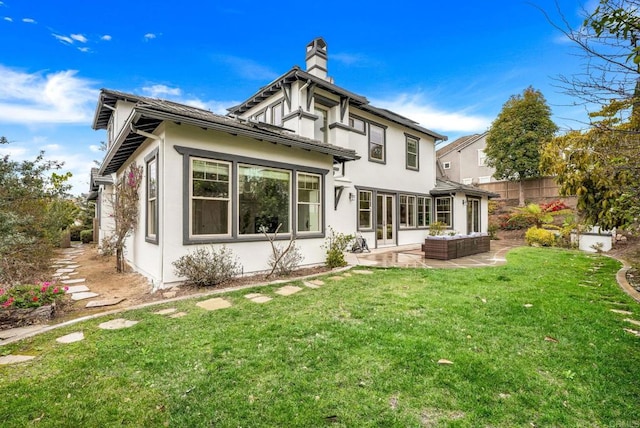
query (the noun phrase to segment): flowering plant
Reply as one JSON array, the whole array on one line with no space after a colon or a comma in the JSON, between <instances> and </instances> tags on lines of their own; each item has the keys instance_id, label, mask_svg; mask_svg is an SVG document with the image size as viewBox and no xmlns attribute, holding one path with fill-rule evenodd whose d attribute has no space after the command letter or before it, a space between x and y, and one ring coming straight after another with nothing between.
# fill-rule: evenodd
<instances>
[{"instance_id":1,"label":"flowering plant","mask_svg":"<svg viewBox=\"0 0 640 428\"><path fill-rule=\"evenodd\" d=\"M69 287L61 287L49 282L44 282L40 284L30 284L7 287L0 287L0 309L35 308L45 305L51 304L63 298Z\"/></svg>"}]
</instances>

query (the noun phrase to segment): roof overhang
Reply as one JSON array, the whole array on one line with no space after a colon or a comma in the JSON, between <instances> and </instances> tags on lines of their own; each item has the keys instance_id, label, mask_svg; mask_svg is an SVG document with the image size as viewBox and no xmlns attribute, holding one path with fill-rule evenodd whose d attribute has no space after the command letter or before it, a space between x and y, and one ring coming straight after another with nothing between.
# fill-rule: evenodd
<instances>
[{"instance_id":1,"label":"roof overhang","mask_svg":"<svg viewBox=\"0 0 640 428\"><path fill-rule=\"evenodd\" d=\"M487 197L488 199L499 198L500 194L487 191L479 188L448 180L436 179L436 187L429 192L433 196L449 196L458 193L463 193L468 196Z\"/></svg>"}]
</instances>

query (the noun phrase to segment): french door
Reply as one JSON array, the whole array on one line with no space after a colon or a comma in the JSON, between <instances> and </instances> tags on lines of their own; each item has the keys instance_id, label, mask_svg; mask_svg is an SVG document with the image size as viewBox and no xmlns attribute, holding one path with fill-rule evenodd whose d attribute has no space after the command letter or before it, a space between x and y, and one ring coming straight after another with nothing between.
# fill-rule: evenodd
<instances>
[{"instance_id":1,"label":"french door","mask_svg":"<svg viewBox=\"0 0 640 428\"><path fill-rule=\"evenodd\" d=\"M376 232L377 246L395 245L396 223L395 195L387 194L377 194L376 203Z\"/></svg>"},{"instance_id":2,"label":"french door","mask_svg":"<svg viewBox=\"0 0 640 428\"><path fill-rule=\"evenodd\" d=\"M466 203L467 205L467 234L471 234L476 232L480 232L480 200L476 199L467 199Z\"/></svg>"}]
</instances>

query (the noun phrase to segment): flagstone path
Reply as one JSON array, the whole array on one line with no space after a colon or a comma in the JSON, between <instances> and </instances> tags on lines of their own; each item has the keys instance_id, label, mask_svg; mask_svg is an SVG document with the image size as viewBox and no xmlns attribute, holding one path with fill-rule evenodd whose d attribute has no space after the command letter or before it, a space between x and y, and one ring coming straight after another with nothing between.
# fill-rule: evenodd
<instances>
[{"instance_id":1,"label":"flagstone path","mask_svg":"<svg viewBox=\"0 0 640 428\"><path fill-rule=\"evenodd\" d=\"M306 288L313 290L325 285L325 281L318 279L303 281L305 288L292 285L285 285L273 291L274 294L284 297L290 296L304 290ZM197 302L193 306L209 311L222 310L233 306L233 304L228 298L217 297ZM100 324L97 327L104 330L117 330L134 327L139 321L122 318L117 318ZM7 355L0 358L0 365L21 363L29 361L37 357L35 356L23 355ZM56 342L63 344L69 344L85 340L84 332L78 331L57 338ZM170 318L179 318L189 315L184 311L178 312L177 308L172 307L163 309L153 312L153 314ZM269 302L276 297L261 293L249 293L243 296L254 303L261 304ZM85 285L70 286L67 292L73 295L85 293L90 293ZM341 280L353 275L350 273L342 273L341 275L330 277L330 279L337 280ZM374 272L370 270L354 270L353 273L364 275L372 275ZM26 328L14 330L29 331ZM58 263L62 263L67 259L58 261ZM43 326L32 326L35 328L40 328ZM0 339L4 338L0 333Z\"/></svg>"}]
</instances>

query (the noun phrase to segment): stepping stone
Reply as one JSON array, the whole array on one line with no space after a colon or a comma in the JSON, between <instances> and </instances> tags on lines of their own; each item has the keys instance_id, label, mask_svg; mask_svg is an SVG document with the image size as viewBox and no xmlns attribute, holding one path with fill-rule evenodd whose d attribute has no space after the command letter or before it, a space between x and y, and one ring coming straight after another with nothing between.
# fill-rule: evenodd
<instances>
[{"instance_id":1,"label":"stepping stone","mask_svg":"<svg viewBox=\"0 0 640 428\"><path fill-rule=\"evenodd\" d=\"M626 318L628 319L624 319L624 321L628 322L637 326L640 326L640 321L632 319Z\"/></svg>"},{"instance_id":2,"label":"stepping stone","mask_svg":"<svg viewBox=\"0 0 640 428\"><path fill-rule=\"evenodd\" d=\"M320 285L315 284L309 281L304 281L303 284L304 285L309 288L316 289L320 288Z\"/></svg>"},{"instance_id":3,"label":"stepping stone","mask_svg":"<svg viewBox=\"0 0 640 428\"><path fill-rule=\"evenodd\" d=\"M75 301L77 301L98 297L99 295L98 293L90 292L77 292L79 293L74 293L71 295L71 299Z\"/></svg>"},{"instance_id":4,"label":"stepping stone","mask_svg":"<svg viewBox=\"0 0 640 428\"><path fill-rule=\"evenodd\" d=\"M187 315L187 313L185 312L178 312L168 316L170 317L168 318L179 318Z\"/></svg>"},{"instance_id":5,"label":"stepping stone","mask_svg":"<svg viewBox=\"0 0 640 428\"><path fill-rule=\"evenodd\" d=\"M56 273L62 274L65 273L70 273L74 271L74 269L66 268L61 268L56 270Z\"/></svg>"},{"instance_id":6,"label":"stepping stone","mask_svg":"<svg viewBox=\"0 0 640 428\"><path fill-rule=\"evenodd\" d=\"M79 285L75 286L69 286L66 292L68 294L78 293L82 292L86 292L90 291L88 287L85 285Z\"/></svg>"},{"instance_id":7,"label":"stepping stone","mask_svg":"<svg viewBox=\"0 0 640 428\"><path fill-rule=\"evenodd\" d=\"M342 276L345 277L351 277L352 275L351 273L345 272L347 273L343 273Z\"/></svg>"},{"instance_id":8,"label":"stepping stone","mask_svg":"<svg viewBox=\"0 0 640 428\"><path fill-rule=\"evenodd\" d=\"M33 325L31 326L19 327L0 331L0 340L2 340L17 336L41 329L49 326L47 325Z\"/></svg>"},{"instance_id":9,"label":"stepping stone","mask_svg":"<svg viewBox=\"0 0 640 428\"><path fill-rule=\"evenodd\" d=\"M138 321L127 320L125 319L119 318L110 321L99 324L99 328L107 330L114 330L132 327L134 325L138 323Z\"/></svg>"},{"instance_id":10,"label":"stepping stone","mask_svg":"<svg viewBox=\"0 0 640 428\"><path fill-rule=\"evenodd\" d=\"M445 359L441 359L436 362L440 365L453 365L454 363L452 361Z\"/></svg>"},{"instance_id":11,"label":"stepping stone","mask_svg":"<svg viewBox=\"0 0 640 428\"><path fill-rule=\"evenodd\" d=\"M161 315L168 315L173 313L177 311L177 309L175 308L168 308L155 312L154 313L154 314Z\"/></svg>"},{"instance_id":12,"label":"stepping stone","mask_svg":"<svg viewBox=\"0 0 640 428\"><path fill-rule=\"evenodd\" d=\"M83 332L76 332L57 338L56 341L60 343L67 344L76 342L84 340L84 336Z\"/></svg>"},{"instance_id":13,"label":"stepping stone","mask_svg":"<svg viewBox=\"0 0 640 428\"><path fill-rule=\"evenodd\" d=\"M165 292L162 294L164 298L172 298L176 297L177 293L176 291L168 291L170 292Z\"/></svg>"},{"instance_id":14,"label":"stepping stone","mask_svg":"<svg viewBox=\"0 0 640 428\"><path fill-rule=\"evenodd\" d=\"M627 315L633 315L633 312L624 310L614 309L610 309L610 311L615 313Z\"/></svg>"},{"instance_id":15,"label":"stepping stone","mask_svg":"<svg viewBox=\"0 0 640 428\"><path fill-rule=\"evenodd\" d=\"M244 296L244 297L251 300L252 299L263 296L262 294L258 293L251 293Z\"/></svg>"},{"instance_id":16,"label":"stepping stone","mask_svg":"<svg viewBox=\"0 0 640 428\"><path fill-rule=\"evenodd\" d=\"M57 277L57 279L62 280L66 280L71 279L71 277L66 275L61 276Z\"/></svg>"},{"instance_id":17,"label":"stepping stone","mask_svg":"<svg viewBox=\"0 0 640 428\"><path fill-rule=\"evenodd\" d=\"M640 331L635 330L626 328L623 329L623 330L634 335L638 337L640 337Z\"/></svg>"},{"instance_id":18,"label":"stepping stone","mask_svg":"<svg viewBox=\"0 0 640 428\"><path fill-rule=\"evenodd\" d=\"M92 301L87 303L86 308L90 308L101 307L116 305L127 299L118 297L114 297L114 298L102 300Z\"/></svg>"},{"instance_id":19,"label":"stepping stone","mask_svg":"<svg viewBox=\"0 0 640 428\"><path fill-rule=\"evenodd\" d=\"M281 287L281 288L275 291L275 293L284 296L288 296L296 293L302 290L302 288L301 287L293 286L288 285L288 286Z\"/></svg>"},{"instance_id":20,"label":"stepping stone","mask_svg":"<svg viewBox=\"0 0 640 428\"><path fill-rule=\"evenodd\" d=\"M252 297L248 299L255 303L265 303L271 300L272 300L272 298L258 293L253 293L253 297ZM250 295L245 296L246 297Z\"/></svg>"},{"instance_id":21,"label":"stepping stone","mask_svg":"<svg viewBox=\"0 0 640 428\"><path fill-rule=\"evenodd\" d=\"M70 279L61 281L62 283L66 285L82 283L86 281L85 280L84 278L80 278L78 279Z\"/></svg>"},{"instance_id":22,"label":"stepping stone","mask_svg":"<svg viewBox=\"0 0 640 428\"><path fill-rule=\"evenodd\" d=\"M534 306L531 304L524 304L523 306L526 308L530 308Z\"/></svg>"},{"instance_id":23,"label":"stepping stone","mask_svg":"<svg viewBox=\"0 0 640 428\"><path fill-rule=\"evenodd\" d=\"M338 276L334 276L327 278L331 280L337 281L345 279L345 277L344 276L336 275Z\"/></svg>"},{"instance_id":24,"label":"stepping stone","mask_svg":"<svg viewBox=\"0 0 640 428\"><path fill-rule=\"evenodd\" d=\"M0 357L0 365L4 365L13 364L19 363L31 360L35 358L34 356L14 355L6 355L8 356L4 356Z\"/></svg>"},{"instance_id":25,"label":"stepping stone","mask_svg":"<svg viewBox=\"0 0 640 428\"><path fill-rule=\"evenodd\" d=\"M206 310L211 310L209 311L227 308L232 306L230 302L222 298L213 298L207 300L196 303L196 307L197 306Z\"/></svg>"},{"instance_id":26,"label":"stepping stone","mask_svg":"<svg viewBox=\"0 0 640 428\"><path fill-rule=\"evenodd\" d=\"M310 280L312 281L307 281L310 283L314 285L321 286L325 284L324 281L320 280Z\"/></svg>"},{"instance_id":27,"label":"stepping stone","mask_svg":"<svg viewBox=\"0 0 640 428\"><path fill-rule=\"evenodd\" d=\"M66 268L69 269L76 269L80 267L81 266L76 264L74 265L67 265Z\"/></svg>"}]
</instances>

